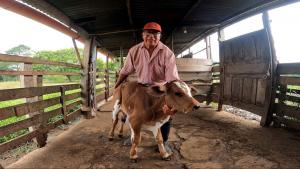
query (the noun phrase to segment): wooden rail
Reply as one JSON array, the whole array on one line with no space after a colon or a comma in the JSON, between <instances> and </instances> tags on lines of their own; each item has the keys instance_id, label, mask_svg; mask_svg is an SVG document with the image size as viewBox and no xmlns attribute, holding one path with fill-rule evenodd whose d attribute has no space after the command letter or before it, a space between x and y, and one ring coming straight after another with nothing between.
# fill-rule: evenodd
<instances>
[{"instance_id":1,"label":"wooden rail","mask_svg":"<svg viewBox=\"0 0 300 169\"><path fill-rule=\"evenodd\" d=\"M66 67L79 68L80 70L81 66L79 65L73 64L61 62L57 62L45 60L30 57L18 56L16 55L0 54L0 62L17 62L22 63L39 64L51 65L60 66L64 66Z\"/></svg>"}]
</instances>

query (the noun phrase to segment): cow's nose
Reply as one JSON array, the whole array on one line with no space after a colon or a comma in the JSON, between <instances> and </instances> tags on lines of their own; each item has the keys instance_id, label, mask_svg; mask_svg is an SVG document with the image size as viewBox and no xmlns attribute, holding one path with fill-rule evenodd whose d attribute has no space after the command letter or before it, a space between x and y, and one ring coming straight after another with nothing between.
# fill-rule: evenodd
<instances>
[{"instance_id":1,"label":"cow's nose","mask_svg":"<svg viewBox=\"0 0 300 169\"><path fill-rule=\"evenodd\" d=\"M200 108L200 106L199 105L195 105L194 107L193 105L193 110L196 110Z\"/></svg>"}]
</instances>

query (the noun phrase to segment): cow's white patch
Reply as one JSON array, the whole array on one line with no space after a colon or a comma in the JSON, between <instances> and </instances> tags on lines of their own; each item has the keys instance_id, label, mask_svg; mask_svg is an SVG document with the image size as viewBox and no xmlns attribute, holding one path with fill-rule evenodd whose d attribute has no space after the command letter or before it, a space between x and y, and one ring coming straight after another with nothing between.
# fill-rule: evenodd
<instances>
[{"instance_id":1,"label":"cow's white patch","mask_svg":"<svg viewBox=\"0 0 300 169\"><path fill-rule=\"evenodd\" d=\"M188 96L192 97L191 90L186 83L177 81L174 83L185 92Z\"/></svg>"},{"instance_id":2,"label":"cow's white patch","mask_svg":"<svg viewBox=\"0 0 300 169\"><path fill-rule=\"evenodd\" d=\"M113 121L115 121L117 117L118 112L120 111L120 107L119 100L117 99L114 105L114 110L113 108L112 115Z\"/></svg>"},{"instance_id":3,"label":"cow's white patch","mask_svg":"<svg viewBox=\"0 0 300 169\"><path fill-rule=\"evenodd\" d=\"M135 136L134 131L130 123L128 123L131 131L131 143L133 143L134 136L134 134Z\"/></svg>"},{"instance_id":4,"label":"cow's white patch","mask_svg":"<svg viewBox=\"0 0 300 169\"><path fill-rule=\"evenodd\" d=\"M145 130L151 131L153 133L154 137L157 137L158 129L162 127L161 126L167 122L170 118L170 116L166 116L168 117L166 118L161 121L154 123L156 124L152 126L150 125L144 125L143 128Z\"/></svg>"}]
</instances>

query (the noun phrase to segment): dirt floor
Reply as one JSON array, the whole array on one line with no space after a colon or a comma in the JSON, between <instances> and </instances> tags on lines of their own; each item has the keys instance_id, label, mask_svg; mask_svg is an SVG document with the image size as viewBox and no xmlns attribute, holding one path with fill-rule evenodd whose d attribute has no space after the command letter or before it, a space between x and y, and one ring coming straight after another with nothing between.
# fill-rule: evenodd
<instances>
[{"instance_id":1,"label":"dirt floor","mask_svg":"<svg viewBox=\"0 0 300 169\"><path fill-rule=\"evenodd\" d=\"M170 161L163 161L155 150L156 146L152 134L143 133L142 144L139 149L140 160L136 163L132 163L129 159L129 147L123 146L123 142L130 132L126 129L125 138L117 138L112 141L108 141L107 135L111 125L111 102L102 108L102 112L97 113L96 118L89 120L84 119L79 123L70 127L69 129L50 139L45 147L35 150L6 168L30 168L34 169L47 168L79 168L86 169L119 168L158 168L187 169L198 168L209 169L234 168L238 169L249 168L255 169L260 168L284 168L293 169L300 168L300 133L277 128L261 128L256 120L247 120L227 112L217 112L210 109L204 109L188 114L176 114L173 118L173 126L170 139L171 144L174 148L174 153Z\"/></svg>"}]
</instances>

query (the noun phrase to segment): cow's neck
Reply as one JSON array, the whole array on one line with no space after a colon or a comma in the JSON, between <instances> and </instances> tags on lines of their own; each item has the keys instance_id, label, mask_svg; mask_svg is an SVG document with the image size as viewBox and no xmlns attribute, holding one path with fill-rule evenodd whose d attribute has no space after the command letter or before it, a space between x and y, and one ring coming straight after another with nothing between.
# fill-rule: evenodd
<instances>
[{"instance_id":1,"label":"cow's neck","mask_svg":"<svg viewBox=\"0 0 300 169\"><path fill-rule=\"evenodd\" d=\"M163 119L168 117L170 115L166 114L165 113L163 110L163 106L167 104L166 101L165 96L164 96L160 98L159 99L159 103L158 101L156 105L152 105L156 108L154 109L159 111L152 112L152 116L151 121L154 121Z\"/></svg>"}]
</instances>

